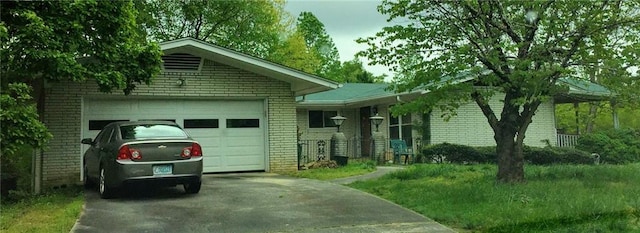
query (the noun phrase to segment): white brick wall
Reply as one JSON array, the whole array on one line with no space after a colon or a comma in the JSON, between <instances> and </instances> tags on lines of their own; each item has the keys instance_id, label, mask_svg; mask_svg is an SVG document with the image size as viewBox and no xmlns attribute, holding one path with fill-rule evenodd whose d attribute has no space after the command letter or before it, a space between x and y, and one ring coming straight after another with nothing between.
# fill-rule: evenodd
<instances>
[{"instance_id":1,"label":"white brick wall","mask_svg":"<svg viewBox=\"0 0 640 233\"><path fill-rule=\"evenodd\" d=\"M434 110L431 119L431 140L432 144L444 143L444 142L475 146L488 146L495 145L494 134L486 118L475 102L469 102L461 106L457 111L457 116L453 117L447 121L440 117L443 113L439 110ZM553 103L550 101L540 105L525 135L525 145L541 147L547 145L541 140L549 140L553 146L556 142L556 136L554 107ZM499 118L503 103L499 101L504 98L504 94L497 94L490 100L490 105Z\"/></svg>"},{"instance_id":2,"label":"white brick wall","mask_svg":"<svg viewBox=\"0 0 640 233\"><path fill-rule=\"evenodd\" d=\"M268 118L269 170L273 172L297 169L296 140L296 122L295 99L288 83L269 78L232 67L209 61L205 61L202 71L198 73L165 73L156 78L149 86L141 85L131 94L131 98L142 97L150 98L155 97L195 98L199 97L208 98L233 99L241 98L248 99L267 99ZM105 94L98 91L97 84L92 79L84 83L63 82L54 84L46 90L44 122L54 136L49 145L48 149L44 151L42 161L43 187L51 187L78 182L80 177L81 147L80 143L81 133L82 98L88 96L94 97L109 96L123 96L122 92L117 90L110 94ZM182 87L175 85L178 78L186 78L186 85Z\"/></svg>"}]
</instances>

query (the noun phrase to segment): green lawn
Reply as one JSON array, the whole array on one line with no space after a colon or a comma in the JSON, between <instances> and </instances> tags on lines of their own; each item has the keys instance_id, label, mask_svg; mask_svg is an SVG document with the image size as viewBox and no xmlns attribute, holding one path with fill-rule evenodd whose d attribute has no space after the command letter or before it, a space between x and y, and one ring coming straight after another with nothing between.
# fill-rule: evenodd
<instances>
[{"instance_id":1,"label":"green lawn","mask_svg":"<svg viewBox=\"0 0 640 233\"><path fill-rule=\"evenodd\" d=\"M0 210L0 232L6 233L47 232L69 232L75 223L81 213L84 202L84 198L82 194L82 188L75 187L52 191L46 194L26 198L16 203L3 203Z\"/></svg>"},{"instance_id":2,"label":"green lawn","mask_svg":"<svg viewBox=\"0 0 640 233\"><path fill-rule=\"evenodd\" d=\"M499 184L495 183L496 165L474 165L424 164L410 167L375 180L354 183L350 186L379 196L416 211L441 223L461 231L478 232L640 232L640 164L588 166L563 165L547 166L526 166L527 182L522 184Z\"/></svg>"}]
</instances>

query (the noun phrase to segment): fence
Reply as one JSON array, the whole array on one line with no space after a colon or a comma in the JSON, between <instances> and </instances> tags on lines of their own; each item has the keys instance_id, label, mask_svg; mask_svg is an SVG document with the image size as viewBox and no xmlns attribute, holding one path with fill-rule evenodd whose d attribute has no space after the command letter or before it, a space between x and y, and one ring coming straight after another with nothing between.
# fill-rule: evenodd
<instances>
[{"instance_id":1,"label":"fence","mask_svg":"<svg viewBox=\"0 0 640 233\"><path fill-rule=\"evenodd\" d=\"M575 147L575 146L577 143L579 136L580 135L561 134L557 134L557 146L560 147Z\"/></svg>"},{"instance_id":2,"label":"fence","mask_svg":"<svg viewBox=\"0 0 640 233\"><path fill-rule=\"evenodd\" d=\"M346 154L349 159L369 160L382 161L387 161L392 159L392 150L389 144L389 139L384 140L386 150L381 153L383 157L377 158L373 155L375 154L374 149L373 140L360 138L352 138L347 140L347 149ZM312 162L322 160L329 160L331 148L330 149L331 139L324 140L298 140L298 166L300 166ZM410 139L409 144L418 149L420 145L420 138Z\"/></svg>"}]
</instances>

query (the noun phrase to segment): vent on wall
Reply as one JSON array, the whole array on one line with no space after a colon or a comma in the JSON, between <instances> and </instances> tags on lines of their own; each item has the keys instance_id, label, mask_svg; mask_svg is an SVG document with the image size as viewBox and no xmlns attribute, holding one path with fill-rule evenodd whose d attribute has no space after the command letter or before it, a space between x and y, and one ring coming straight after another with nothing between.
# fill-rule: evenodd
<instances>
[{"instance_id":1,"label":"vent on wall","mask_svg":"<svg viewBox=\"0 0 640 233\"><path fill-rule=\"evenodd\" d=\"M200 67L201 63L201 57L195 56L190 54L178 53L162 56L164 70L169 71L198 71Z\"/></svg>"}]
</instances>

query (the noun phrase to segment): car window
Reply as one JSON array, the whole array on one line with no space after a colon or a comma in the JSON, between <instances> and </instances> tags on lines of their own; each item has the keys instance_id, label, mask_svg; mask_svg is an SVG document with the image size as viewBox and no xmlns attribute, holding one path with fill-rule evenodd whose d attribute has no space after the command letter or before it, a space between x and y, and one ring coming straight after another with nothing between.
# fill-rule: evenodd
<instances>
[{"instance_id":1,"label":"car window","mask_svg":"<svg viewBox=\"0 0 640 233\"><path fill-rule=\"evenodd\" d=\"M105 144L109 142L109 138L110 139L113 132L113 127L111 127L104 130L105 133L101 135L100 134L98 139L97 137L97 140L99 144Z\"/></svg>"},{"instance_id":2,"label":"car window","mask_svg":"<svg viewBox=\"0 0 640 233\"><path fill-rule=\"evenodd\" d=\"M141 125L130 125L120 126L120 133L123 140L140 139L165 138L188 138L187 134L180 128L176 126L172 125L150 124L143 124Z\"/></svg>"},{"instance_id":3,"label":"car window","mask_svg":"<svg viewBox=\"0 0 640 233\"><path fill-rule=\"evenodd\" d=\"M116 133L115 126L112 133L111 134L111 138L110 136L109 142L113 142L117 141L117 136L118 134Z\"/></svg>"}]
</instances>

